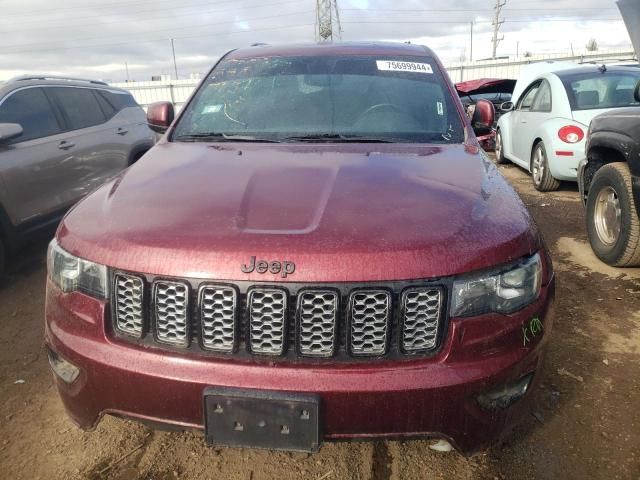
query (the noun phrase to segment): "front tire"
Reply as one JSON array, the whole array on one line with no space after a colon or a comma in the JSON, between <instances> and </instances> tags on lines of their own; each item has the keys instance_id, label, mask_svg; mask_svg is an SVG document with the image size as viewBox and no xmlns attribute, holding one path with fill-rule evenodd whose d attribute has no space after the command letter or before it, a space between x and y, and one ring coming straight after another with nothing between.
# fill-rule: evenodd
<instances>
[{"instance_id":1,"label":"front tire","mask_svg":"<svg viewBox=\"0 0 640 480\"><path fill-rule=\"evenodd\" d=\"M502 136L499 128L496 133L495 148L496 164L504 164L508 161L504 155L504 148Z\"/></svg>"},{"instance_id":2,"label":"front tire","mask_svg":"<svg viewBox=\"0 0 640 480\"><path fill-rule=\"evenodd\" d=\"M533 150L531 162L531 173L534 186L538 191L545 192L554 191L558 189L560 185L560 182L552 176L548 165L548 161L544 144L541 140L535 146Z\"/></svg>"},{"instance_id":3,"label":"front tire","mask_svg":"<svg viewBox=\"0 0 640 480\"><path fill-rule=\"evenodd\" d=\"M586 220L588 237L592 248L597 257L609 265L617 267L625 267L640 266L640 224L633 196L631 182L631 176L627 163L616 162L605 165L597 171L590 186L587 199L587 216Z\"/></svg>"}]
</instances>

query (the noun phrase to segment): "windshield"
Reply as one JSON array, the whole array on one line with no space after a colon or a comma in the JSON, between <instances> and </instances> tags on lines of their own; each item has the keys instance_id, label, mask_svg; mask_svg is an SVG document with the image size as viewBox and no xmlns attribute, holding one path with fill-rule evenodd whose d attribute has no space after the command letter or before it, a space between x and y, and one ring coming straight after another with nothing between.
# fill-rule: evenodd
<instances>
[{"instance_id":1,"label":"windshield","mask_svg":"<svg viewBox=\"0 0 640 480\"><path fill-rule=\"evenodd\" d=\"M634 87L640 79L640 70L630 67L628 72L593 72L567 75L561 77L568 95L572 110L584 110L625 107L638 105L634 98Z\"/></svg>"},{"instance_id":2,"label":"windshield","mask_svg":"<svg viewBox=\"0 0 640 480\"><path fill-rule=\"evenodd\" d=\"M282 141L323 140L359 140L428 143L462 143L464 137L461 121L443 77L433 59L424 57L336 56L296 56L255 58L222 61L203 84L176 126L173 141L192 141L197 138L220 137Z\"/></svg>"}]
</instances>

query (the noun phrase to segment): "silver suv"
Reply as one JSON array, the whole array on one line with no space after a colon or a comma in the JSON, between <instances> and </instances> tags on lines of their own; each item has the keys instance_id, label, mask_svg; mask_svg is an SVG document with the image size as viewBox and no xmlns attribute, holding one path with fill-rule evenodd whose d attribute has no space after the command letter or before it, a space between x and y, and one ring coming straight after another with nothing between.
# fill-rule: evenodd
<instances>
[{"instance_id":1,"label":"silver suv","mask_svg":"<svg viewBox=\"0 0 640 480\"><path fill-rule=\"evenodd\" d=\"M51 233L63 215L75 202L137 160L154 145L154 135L147 125L144 111L127 91L110 87L104 82L53 77L22 76L0 85L0 275L3 269L5 256L36 236Z\"/></svg>"}]
</instances>

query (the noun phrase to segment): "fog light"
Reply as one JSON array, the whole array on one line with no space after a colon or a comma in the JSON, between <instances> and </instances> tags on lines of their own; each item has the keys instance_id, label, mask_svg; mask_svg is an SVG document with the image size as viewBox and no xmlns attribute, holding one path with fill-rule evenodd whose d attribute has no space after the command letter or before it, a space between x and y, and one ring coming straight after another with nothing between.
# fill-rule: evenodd
<instances>
[{"instance_id":1,"label":"fog light","mask_svg":"<svg viewBox=\"0 0 640 480\"><path fill-rule=\"evenodd\" d=\"M76 380L80 372L79 368L61 357L48 347L47 352L50 365L52 369L61 379L67 383L71 383Z\"/></svg>"},{"instance_id":2,"label":"fog light","mask_svg":"<svg viewBox=\"0 0 640 480\"><path fill-rule=\"evenodd\" d=\"M528 389L534 374L530 374L523 377L514 383L506 384L498 389L482 394L477 396L477 400L481 407L488 410L494 410L506 408L524 396Z\"/></svg>"}]
</instances>

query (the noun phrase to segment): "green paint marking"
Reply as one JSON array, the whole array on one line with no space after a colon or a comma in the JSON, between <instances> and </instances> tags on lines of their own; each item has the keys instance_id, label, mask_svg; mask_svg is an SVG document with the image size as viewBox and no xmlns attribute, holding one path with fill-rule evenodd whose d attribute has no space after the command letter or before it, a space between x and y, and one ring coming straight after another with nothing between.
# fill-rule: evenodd
<instances>
[{"instance_id":1,"label":"green paint marking","mask_svg":"<svg viewBox=\"0 0 640 480\"><path fill-rule=\"evenodd\" d=\"M525 346L537 336L543 332L544 328L543 324L538 317L534 317L529 321L524 324L522 328L523 336L523 346Z\"/></svg>"}]
</instances>

